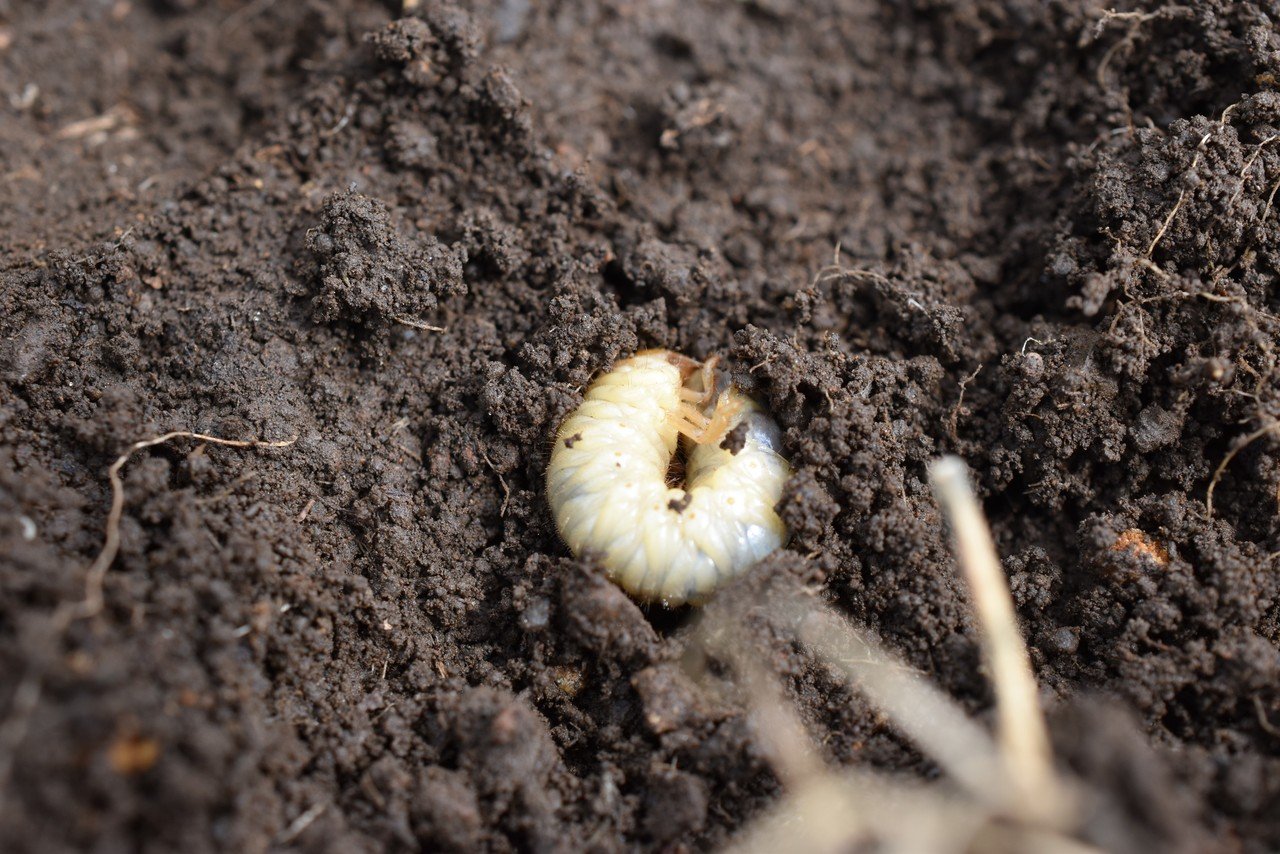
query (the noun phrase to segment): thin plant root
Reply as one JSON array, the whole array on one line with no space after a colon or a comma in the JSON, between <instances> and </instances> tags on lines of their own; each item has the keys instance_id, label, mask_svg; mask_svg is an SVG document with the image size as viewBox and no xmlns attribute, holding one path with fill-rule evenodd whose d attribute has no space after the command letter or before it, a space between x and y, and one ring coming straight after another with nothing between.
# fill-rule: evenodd
<instances>
[{"instance_id":1,"label":"thin plant root","mask_svg":"<svg viewBox=\"0 0 1280 854\"><path fill-rule=\"evenodd\" d=\"M992 540L991 533L969 482L967 466L958 457L945 457L930 465L929 475L936 497L951 525L958 560L970 586L983 652L993 682L997 703L998 737L1009 776L1019 795L1016 802L1026 810L1060 810L1064 796L1054 774L1046 724L1038 702L1038 693L1024 641L1017 625L1011 594Z\"/></svg>"},{"instance_id":2,"label":"thin plant root","mask_svg":"<svg viewBox=\"0 0 1280 854\"><path fill-rule=\"evenodd\" d=\"M1180 191L1177 200L1149 245L1145 253L1146 258L1151 258L1155 250L1186 200L1189 191L1185 188ZM1194 173L1209 141L1213 137L1214 131L1210 131L1202 136L1196 148L1191 162L1184 175ZM1218 129L1226 128L1229 114L1239 104L1233 104L1225 108L1219 120Z\"/></svg>"},{"instance_id":3,"label":"thin plant root","mask_svg":"<svg viewBox=\"0 0 1280 854\"><path fill-rule=\"evenodd\" d=\"M402 316L394 316L392 319L396 322L415 329L426 331L442 333L447 332L447 328L428 324L422 321Z\"/></svg>"},{"instance_id":4,"label":"thin plant root","mask_svg":"<svg viewBox=\"0 0 1280 854\"><path fill-rule=\"evenodd\" d=\"M1271 421L1262 427L1247 435L1237 442L1227 453L1214 471L1209 485L1206 492L1206 518L1211 520L1214 512L1213 501L1214 491L1226 469L1235 457L1239 453L1255 441L1270 433L1280 430L1280 421Z\"/></svg>"},{"instance_id":5,"label":"thin plant root","mask_svg":"<svg viewBox=\"0 0 1280 854\"><path fill-rule=\"evenodd\" d=\"M191 438L217 445L242 448L270 447L275 448L290 446L297 441L297 436L284 441L234 440L188 431L173 431L156 437L135 442L109 466L108 477L112 491L112 499L106 522L103 547L86 571L84 595L79 602L61 602L50 618L49 627L55 638L59 638L76 620L93 618L104 606L103 587L105 576L118 553L120 542L120 526L124 505L124 485L119 473L133 454L140 450L181 438ZM15 691L9 713L0 726L0 800L3 799L17 751L25 737L31 718L39 702L43 686L43 674L37 666L29 664Z\"/></svg>"},{"instance_id":6,"label":"thin plant root","mask_svg":"<svg viewBox=\"0 0 1280 854\"><path fill-rule=\"evenodd\" d=\"M239 448L264 447L279 448L293 445L297 440L296 436L284 441L232 440L189 431L174 431L156 437L135 442L109 466L108 475L112 491L112 500L106 523L103 548L86 572L84 598L79 603L63 603L54 614L54 625L59 632L75 620L91 618L99 613L103 606L103 583L106 573L118 553L120 542L120 525L124 504L124 485L119 473L133 454L140 450L181 438L190 438L213 444Z\"/></svg>"}]
</instances>

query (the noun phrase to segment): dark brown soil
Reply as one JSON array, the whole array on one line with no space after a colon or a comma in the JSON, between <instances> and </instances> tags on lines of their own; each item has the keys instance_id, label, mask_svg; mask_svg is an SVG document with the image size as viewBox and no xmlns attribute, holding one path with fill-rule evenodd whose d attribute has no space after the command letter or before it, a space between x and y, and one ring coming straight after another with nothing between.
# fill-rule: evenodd
<instances>
[{"instance_id":1,"label":"dark brown soil","mask_svg":"<svg viewBox=\"0 0 1280 854\"><path fill-rule=\"evenodd\" d=\"M1059 755L1104 796L1083 836L1115 850L1280 848L1280 197L1280 7L1259 1L1168 6L1014 0L628 2L492 0L462 10L430 0L208 0L0 0L0 773L0 837L6 850L677 850L716 847L779 794L742 712L708 702L680 671L691 615L642 610L558 542L540 490L549 434L595 372L644 346L718 355L780 418L797 471L782 504L794 541L759 570L814 584L980 716L991 707L967 606L924 475L940 452L961 453L976 471L1049 705ZM777 650L795 700L834 762L933 774L876 712L789 647ZM58 604L78 602L108 519L107 466L133 442L172 430L296 442L287 448L242 450L180 439L136 453L126 468L122 542L100 612L57 630Z\"/></svg>"}]
</instances>

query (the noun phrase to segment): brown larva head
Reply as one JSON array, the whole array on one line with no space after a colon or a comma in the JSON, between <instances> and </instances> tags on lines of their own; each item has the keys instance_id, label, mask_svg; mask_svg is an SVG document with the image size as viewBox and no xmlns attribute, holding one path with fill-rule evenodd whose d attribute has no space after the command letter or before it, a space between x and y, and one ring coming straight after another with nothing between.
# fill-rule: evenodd
<instances>
[{"instance_id":1,"label":"brown larva head","mask_svg":"<svg viewBox=\"0 0 1280 854\"><path fill-rule=\"evenodd\" d=\"M640 351L637 356L661 354L671 364L679 369L682 383L687 381L691 375L703 368L705 365L683 354L674 351L662 349Z\"/></svg>"}]
</instances>

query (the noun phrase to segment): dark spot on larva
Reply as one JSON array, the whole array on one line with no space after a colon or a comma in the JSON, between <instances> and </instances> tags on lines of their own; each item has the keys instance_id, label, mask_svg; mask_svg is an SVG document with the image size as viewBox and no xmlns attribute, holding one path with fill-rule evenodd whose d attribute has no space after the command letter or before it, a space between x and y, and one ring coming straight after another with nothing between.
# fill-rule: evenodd
<instances>
[{"instance_id":1,"label":"dark spot on larva","mask_svg":"<svg viewBox=\"0 0 1280 854\"><path fill-rule=\"evenodd\" d=\"M582 433L578 432L564 440L564 446L569 449L573 448L574 444L583 438Z\"/></svg>"},{"instance_id":2,"label":"dark spot on larva","mask_svg":"<svg viewBox=\"0 0 1280 854\"><path fill-rule=\"evenodd\" d=\"M720 444L721 449L726 450L735 455L741 451L745 446L748 429L747 421L743 421L728 432Z\"/></svg>"},{"instance_id":3,"label":"dark spot on larva","mask_svg":"<svg viewBox=\"0 0 1280 854\"><path fill-rule=\"evenodd\" d=\"M681 498L677 499L673 499L668 502L668 508L677 513L682 513L688 507L691 502L692 498L691 494L685 492Z\"/></svg>"}]
</instances>

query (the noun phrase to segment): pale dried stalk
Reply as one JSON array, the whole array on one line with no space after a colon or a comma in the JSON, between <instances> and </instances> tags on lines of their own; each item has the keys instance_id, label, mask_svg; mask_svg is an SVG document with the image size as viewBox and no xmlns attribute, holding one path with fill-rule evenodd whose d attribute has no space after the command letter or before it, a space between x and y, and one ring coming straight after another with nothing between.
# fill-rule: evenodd
<instances>
[{"instance_id":1,"label":"pale dried stalk","mask_svg":"<svg viewBox=\"0 0 1280 854\"><path fill-rule=\"evenodd\" d=\"M725 659L735 671L745 692L753 731L784 789L791 793L784 806L728 850L740 852L771 852L788 848L821 854L839 854L868 831L857 800L847 797L826 770L796 710L786 701L779 679L752 654L742 629L721 619L708 620L696 642L702 643L707 651Z\"/></svg>"},{"instance_id":2,"label":"pale dried stalk","mask_svg":"<svg viewBox=\"0 0 1280 854\"><path fill-rule=\"evenodd\" d=\"M939 854L963 851L989 813L942 791L886 776L855 771L837 772L826 768L796 709L786 700L780 678L762 662L741 626L720 613L705 620L692 642L730 665L743 688L755 737L789 795L725 851L740 854L767 854L788 849L816 854L839 854L873 838L884 852L927 850ZM805 615L813 604L789 596L778 610L772 603L769 610L774 616ZM845 660L867 658L866 645L858 643L838 648L836 657ZM885 655L884 666L905 670ZM819 655L830 651L822 641ZM898 708L911 700L889 703Z\"/></svg>"},{"instance_id":3,"label":"pale dried stalk","mask_svg":"<svg viewBox=\"0 0 1280 854\"><path fill-rule=\"evenodd\" d=\"M991 675L997 702L998 738L1010 780L1020 794L1016 802L1024 812L1062 803L1062 794L1052 767L1052 756L1045 722L1038 700L1038 693L1027 650L1016 620L1011 594L983 513L971 488L966 464L958 457L945 457L930 465L929 475L937 500L949 521L959 563L970 587L981 639L983 656Z\"/></svg>"},{"instance_id":4,"label":"pale dried stalk","mask_svg":"<svg viewBox=\"0 0 1280 854\"><path fill-rule=\"evenodd\" d=\"M799 637L828 667L840 673L888 717L893 726L931 758L974 799L996 810L1006 807L1011 795L1007 777L997 749L985 731L951 698L843 620L828 607L817 602L807 603L795 597L775 604L777 614L795 622Z\"/></svg>"},{"instance_id":5,"label":"pale dried stalk","mask_svg":"<svg viewBox=\"0 0 1280 854\"><path fill-rule=\"evenodd\" d=\"M802 722L793 707L786 702L780 685L776 677L756 660L743 652L740 646L728 655L733 667L738 672L747 694L754 730L764 747L767 756L785 787L798 790L824 775L825 769Z\"/></svg>"},{"instance_id":6,"label":"pale dried stalk","mask_svg":"<svg viewBox=\"0 0 1280 854\"><path fill-rule=\"evenodd\" d=\"M971 849L972 843L989 816L981 809L932 787L928 788L889 776L848 770L828 773L789 793L787 797L723 850L727 854L774 854L785 851L836 852L859 850L858 844L874 840L873 850L887 854L960 854Z\"/></svg>"}]
</instances>

